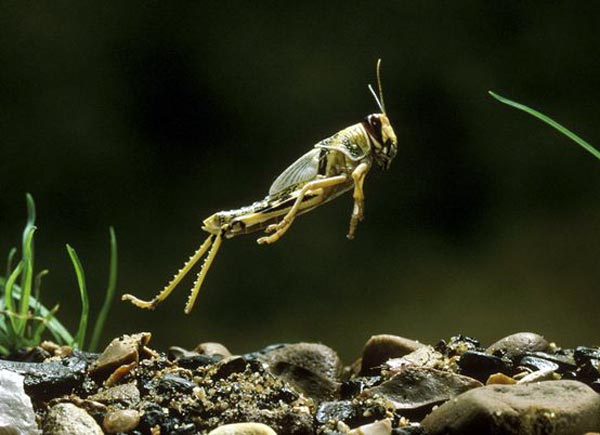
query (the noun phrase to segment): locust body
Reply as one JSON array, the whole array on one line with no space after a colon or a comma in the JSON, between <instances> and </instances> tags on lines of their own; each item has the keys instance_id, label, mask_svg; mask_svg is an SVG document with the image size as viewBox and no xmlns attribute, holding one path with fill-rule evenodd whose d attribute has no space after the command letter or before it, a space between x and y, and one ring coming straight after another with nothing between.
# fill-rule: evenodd
<instances>
[{"instance_id":1,"label":"locust body","mask_svg":"<svg viewBox=\"0 0 600 435\"><path fill-rule=\"evenodd\" d=\"M362 121L346 128L316 144L313 148L293 163L276 178L265 198L248 206L233 210L217 212L204 220L202 229L210 235L162 291L150 301L144 301L132 295L123 295L122 300L128 300L140 308L153 309L169 295L183 278L204 255L208 253L196 279L185 308L186 314L191 311L203 282L223 240L262 230L269 234L257 239L258 244L268 244L276 242L288 230L296 216L310 211L352 189L354 202L347 238L353 239L358 222L364 218L364 197L363 186L366 175L374 164L387 171L397 152L397 139L384 109L378 61L377 70L379 89L379 99L370 87L382 112L369 115Z\"/></svg>"}]
</instances>

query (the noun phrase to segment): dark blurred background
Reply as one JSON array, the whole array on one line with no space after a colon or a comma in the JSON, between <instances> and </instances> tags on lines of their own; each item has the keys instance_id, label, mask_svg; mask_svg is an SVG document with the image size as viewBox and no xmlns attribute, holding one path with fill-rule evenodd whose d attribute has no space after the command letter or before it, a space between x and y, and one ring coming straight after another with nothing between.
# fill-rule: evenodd
<instances>
[{"instance_id":1,"label":"dark blurred background","mask_svg":"<svg viewBox=\"0 0 600 435\"><path fill-rule=\"evenodd\" d=\"M600 225L600 162L549 127L488 97L488 89L538 108L600 147L600 46L598 2L434 2L278 2L3 2L0 7L0 251L2 257L19 242L26 215L25 192L32 192L38 206L36 267L52 271L43 283L42 298L49 305L61 302L59 316L74 330L81 310L76 281L64 244L69 242L83 259L94 315L100 307L107 281L109 224L115 227L119 243L119 290L150 299L205 238L200 221L215 211L246 205L264 196L275 177L316 142L378 110L366 86L375 82L375 62L381 56L386 105L400 142L398 157L387 174L374 169L366 181L366 219L353 242L345 239L352 202L349 194L297 220L283 239L272 246L258 246L253 235L226 241L208 276L194 312L187 317L182 312L193 277L153 313L115 301L103 343L120 333L151 330L155 348L219 340L235 352L251 351L274 342L321 341L337 349L347 361L353 360L370 334L393 333L432 343L462 332L488 342L518 330L536 331L564 346L599 343Z\"/></svg>"}]
</instances>

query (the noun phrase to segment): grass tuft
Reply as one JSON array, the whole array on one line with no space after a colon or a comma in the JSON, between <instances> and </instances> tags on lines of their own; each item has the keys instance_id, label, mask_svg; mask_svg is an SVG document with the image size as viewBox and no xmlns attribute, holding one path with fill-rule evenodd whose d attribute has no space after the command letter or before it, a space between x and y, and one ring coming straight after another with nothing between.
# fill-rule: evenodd
<instances>
[{"instance_id":1,"label":"grass tuft","mask_svg":"<svg viewBox=\"0 0 600 435\"><path fill-rule=\"evenodd\" d=\"M50 310L40 301L41 281L48 271L44 269L36 275L34 271L34 241L36 213L33 197L28 193L26 197L27 211L27 218L22 238L22 248L21 259L13 266L17 258L17 248L12 248L8 254L5 276L0 276L0 335L0 354L6 356L20 349L38 345L42 340L45 332L49 332L56 343L70 345L77 348L84 349L90 309L84 270L76 252L70 245L66 245L68 254L74 267L82 303L79 324L75 336L55 317L59 307L58 303ZM94 326L90 350L96 350L100 338L115 294L117 278L117 244L114 229L110 227L110 238L109 280L104 302Z\"/></svg>"}]
</instances>

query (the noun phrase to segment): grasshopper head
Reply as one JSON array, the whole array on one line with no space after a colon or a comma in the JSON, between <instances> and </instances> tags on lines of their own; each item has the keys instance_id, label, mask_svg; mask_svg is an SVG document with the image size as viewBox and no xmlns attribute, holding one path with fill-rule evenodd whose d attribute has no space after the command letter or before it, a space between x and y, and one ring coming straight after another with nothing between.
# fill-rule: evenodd
<instances>
[{"instance_id":1,"label":"grasshopper head","mask_svg":"<svg viewBox=\"0 0 600 435\"><path fill-rule=\"evenodd\" d=\"M225 219L222 215L222 212L219 212L212 215L204 220L202 228L203 230L212 234L216 234L221 233L222 227L225 223Z\"/></svg>"},{"instance_id":2,"label":"grasshopper head","mask_svg":"<svg viewBox=\"0 0 600 435\"><path fill-rule=\"evenodd\" d=\"M362 123L370 138L371 146L371 150L375 161L382 169L387 170L395 157L397 152L397 138L386 114L380 71L381 59L379 59L376 67L379 97L370 84L368 87L382 113L369 114Z\"/></svg>"},{"instance_id":3,"label":"grasshopper head","mask_svg":"<svg viewBox=\"0 0 600 435\"><path fill-rule=\"evenodd\" d=\"M384 113L378 113L367 116L363 124L371 140L372 151L375 162L383 169L387 170L397 153L397 139L394 131L387 117Z\"/></svg>"}]
</instances>

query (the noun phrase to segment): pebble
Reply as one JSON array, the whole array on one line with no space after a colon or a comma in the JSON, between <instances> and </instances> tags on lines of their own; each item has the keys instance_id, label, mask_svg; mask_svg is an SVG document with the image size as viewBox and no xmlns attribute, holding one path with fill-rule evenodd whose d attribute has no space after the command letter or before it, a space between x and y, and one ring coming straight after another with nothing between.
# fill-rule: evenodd
<instances>
[{"instance_id":1,"label":"pebble","mask_svg":"<svg viewBox=\"0 0 600 435\"><path fill-rule=\"evenodd\" d=\"M111 404L115 403L124 404L128 406L133 406L140 402L140 392L135 383L127 383L110 387L88 397L88 399L106 404Z\"/></svg>"},{"instance_id":2,"label":"pebble","mask_svg":"<svg viewBox=\"0 0 600 435\"><path fill-rule=\"evenodd\" d=\"M207 342L199 344L199 345L193 350L199 354L213 357L215 356L219 356L223 358L230 357L232 354L223 344L214 342Z\"/></svg>"},{"instance_id":3,"label":"pebble","mask_svg":"<svg viewBox=\"0 0 600 435\"><path fill-rule=\"evenodd\" d=\"M553 379L555 370L551 368L544 368L546 369L541 369L530 373L524 376L518 380L517 384L524 384L537 382L549 380Z\"/></svg>"},{"instance_id":4,"label":"pebble","mask_svg":"<svg viewBox=\"0 0 600 435\"><path fill-rule=\"evenodd\" d=\"M506 375L502 373L496 373L489 376L486 382L486 385L498 384L509 385L517 383L517 381L513 378Z\"/></svg>"},{"instance_id":5,"label":"pebble","mask_svg":"<svg viewBox=\"0 0 600 435\"><path fill-rule=\"evenodd\" d=\"M432 347L433 346L425 345L411 353L399 358L394 358L387 361L385 365L390 372L398 372L404 370L405 367L413 366L434 368L442 364L443 364L443 355Z\"/></svg>"},{"instance_id":6,"label":"pebble","mask_svg":"<svg viewBox=\"0 0 600 435\"><path fill-rule=\"evenodd\" d=\"M482 382L486 382L490 375L498 373L510 374L512 371L512 363L510 359L500 357L477 351L468 351L463 353L457 363L460 368L461 373L476 379Z\"/></svg>"},{"instance_id":7,"label":"pebble","mask_svg":"<svg viewBox=\"0 0 600 435\"><path fill-rule=\"evenodd\" d=\"M435 405L446 401L468 390L483 386L480 382L470 377L425 367L408 367L390 379L375 387L365 391L364 394L382 396L391 402L397 411L403 415L411 411L415 411L411 414L422 415L427 412Z\"/></svg>"},{"instance_id":8,"label":"pebble","mask_svg":"<svg viewBox=\"0 0 600 435\"><path fill-rule=\"evenodd\" d=\"M542 370L551 371L553 372L559 370L559 365L552 361L531 355L527 355L520 359L519 366L521 367L525 367L535 371Z\"/></svg>"},{"instance_id":9,"label":"pebble","mask_svg":"<svg viewBox=\"0 0 600 435\"><path fill-rule=\"evenodd\" d=\"M90 415L84 410L70 403L60 403L50 408L48 412L44 423L43 432L46 435L104 435L102 429Z\"/></svg>"},{"instance_id":10,"label":"pebble","mask_svg":"<svg viewBox=\"0 0 600 435\"><path fill-rule=\"evenodd\" d=\"M210 431L208 435L278 435L273 429L266 425L261 423L248 422L246 423L236 423L224 425Z\"/></svg>"},{"instance_id":11,"label":"pebble","mask_svg":"<svg viewBox=\"0 0 600 435\"><path fill-rule=\"evenodd\" d=\"M491 385L469 391L444 404L430 413L421 423L428 435L476 433L513 434L582 434L587 432L600 430L600 396L584 384L576 381L563 380L559 381L546 381L532 384L516 385Z\"/></svg>"},{"instance_id":12,"label":"pebble","mask_svg":"<svg viewBox=\"0 0 600 435\"><path fill-rule=\"evenodd\" d=\"M88 369L90 375L102 375L110 372L123 365L127 365L133 362L137 363L139 360L140 352L145 345L150 341L151 334L146 332L130 335L124 335L113 340L105 349L98 358Z\"/></svg>"},{"instance_id":13,"label":"pebble","mask_svg":"<svg viewBox=\"0 0 600 435\"><path fill-rule=\"evenodd\" d=\"M348 435L392 435L392 425L390 419L384 419L380 420L367 424L351 430L348 433Z\"/></svg>"},{"instance_id":14,"label":"pebble","mask_svg":"<svg viewBox=\"0 0 600 435\"><path fill-rule=\"evenodd\" d=\"M324 424L331 420L342 421L347 421L356 418L358 414L358 408L349 400L343 400L341 401L329 401L321 403L317 409L315 416L316 421L321 424Z\"/></svg>"},{"instance_id":15,"label":"pebble","mask_svg":"<svg viewBox=\"0 0 600 435\"><path fill-rule=\"evenodd\" d=\"M287 363L281 361L271 368L271 372L276 376L292 385L298 391L317 402L327 401L338 397L342 384L320 375L302 367Z\"/></svg>"},{"instance_id":16,"label":"pebble","mask_svg":"<svg viewBox=\"0 0 600 435\"><path fill-rule=\"evenodd\" d=\"M322 377L332 380L338 380L343 368L342 362L336 352L332 349L322 344L316 343L298 343L296 344L288 344L266 353L262 356L262 360L273 367L282 362L305 369Z\"/></svg>"},{"instance_id":17,"label":"pebble","mask_svg":"<svg viewBox=\"0 0 600 435\"><path fill-rule=\"evenodd\" d=\"M530 356L542 359L547 361L552 362L558 365L557 373L563 373L567 371L575 370L578 367L574 359L572 352L557 353L551 354L544 352L534 352L525 354L524 357Z\"/></svg>"},{"instance_id":18,"label":"pebble","mask_svg":"<svg viewBox=\"0 0 600 435\"><path fill-rule=\"evenodd\" d=\"M289 383L298 390L307 396L318 402L330 400L338 396L341 385L339 379L343 368L342 363L337 353L327 346L316 343L299 343L283 345L265 353L260 356L261 361L265 362L273 374Z\"/></svg>"},{"instance_id":19,"label":"pebble","mask_svg":"<svg viewBox=\"0 0 600 435\"><path fill-rule=\"evenodd\" d=\"M363 349L361 367L360 373L364 375L378 372L376 369L390 359L402 357L413 352L424 345L416 341L395 335L383 334L372 336L366 343Z\"/></svg>"},{"instance_id":20,"label":"pebble","mask_svg":"<svg viewBox=\"0 0 600 435\"><path fill-rule=\"evenodd\" d=\"M522 355L528 352L546 352L551 350L550 343L542 336L538 334L529 332L519 332L500 339L488 347L486 351L489 354L500 356L505 356L508 358L513 359Z\"/></svg>"},{"instance_id":21,"label":"pebble","mask_svg":"<svg viewBox=\"0 0 600 435\"><path fill-rule=\"evenodd\" d=\"M0 370L0 433L5 434L36 435L40 433L37 427L35 416L31 401L29 397L24 390L24 377L17 373L12 372L8 370Z\"/></svg>"},{"instance_id":22,"label":"pebble","mask_svg":"<svg viewBox=\"0 0 600 435\"><path fill-rule=\"evenodd\" d=\"M140 421L140 414L137 410L131 409L126 409L120 410L109 411L105 416L103 420L103 427L106 432L113 433L127 432L136 428Z\"/></svg>"}]
</instances>

